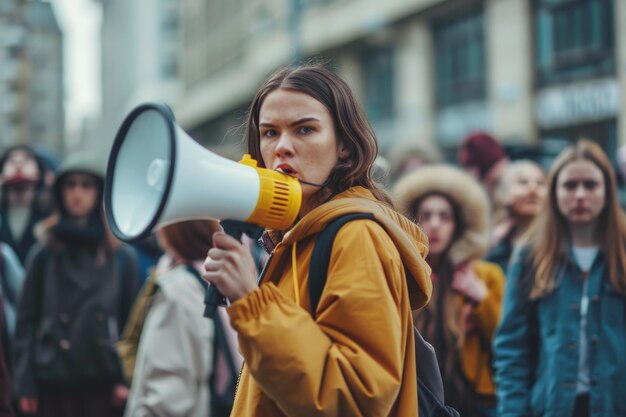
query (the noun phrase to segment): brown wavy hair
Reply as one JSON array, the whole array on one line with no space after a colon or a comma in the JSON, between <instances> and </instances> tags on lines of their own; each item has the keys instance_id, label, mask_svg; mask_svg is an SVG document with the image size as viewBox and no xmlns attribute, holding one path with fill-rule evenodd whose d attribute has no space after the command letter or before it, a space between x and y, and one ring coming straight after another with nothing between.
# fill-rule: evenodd
<instances>
[{"instance_id":1,"label":"brown wavy hair","mask_svg":"<svg viewBox=\"0 0 626 417\"><path fill-rule=\"evenodd\" d=\"M605 205L598 217L597 234L600 248L605 257L608 268L609 279L613 287L619 292L626 295L626 224L618 200L615 173L608 158L599 145L584 139L564 149L556 158L549 173L547 182L548 195L543 204L543 208L536 217L525 238L530 247L530 254L535 273L530 289L530 299L536 299L552 292L555 288L557 266L568 258L569 229L565 218L558 208L556 196L557 179L564 167L570 163L582 160L589 161L601 170L605 185Z\"/></svg>"},{"instance_id":2,"label":"brown wavy hair","mask_svg":"<svg viewBox=\"0 0 626 417\"><path fill-rule=\"evenodd\" d=\"M372 167L378 152L378 146L376 136L361 106L356 99L347 83L336 74L320 65L315 64L292 68L288 67L280 69L268 78L256 94L251 104L245 126L248 151L261 167L265 167L260 151L259 118L261 106L268 95L275 90L284 89L307 94L321 103L327 108L334 122L335 133L338 140L348 150L349 156L340 159L328 178L327 186L332 195L342 192L353 186L362 186L368 189L380 200L393 206L391 199L372 178Z\"/></svg>"},{"instance_id":3,"label":"brown wavy hair","mask_svg":"<svg viewBox=\"0 0 626 417\"><path fill-rule=\"evenodd\" d=\"M221 230L219 222L211 220L192 220L190 221L184 221L172 224L164 227L161 232L161 238L165 239L170 246L186 261L193 261L203 259L207 256L207 253L212 246L212 238L214 233Z\"/></svg>"}]
</instances>

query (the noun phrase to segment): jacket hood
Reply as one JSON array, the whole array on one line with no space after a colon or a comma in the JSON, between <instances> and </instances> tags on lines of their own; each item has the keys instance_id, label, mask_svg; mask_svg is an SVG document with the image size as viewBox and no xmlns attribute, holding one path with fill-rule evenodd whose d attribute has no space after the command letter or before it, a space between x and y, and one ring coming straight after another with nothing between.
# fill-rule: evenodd
<instances>
[{"instance_id":1,"label":"jacket hood","mask_svg":"<svg viewBox=\"0 0 626 417\"><path fill-rule=\"evenodd\" d=\"M74 173L82 173L92 175L98 179L101 190L104 189L105 170L101 160L97 155L87 152L76 152L66 157L58 168L55 181L53 187L54 199L57 206L64 215L65 211L61 192L61 184L63 179L67 174Z\"/></svg>"},{"instance_id":2,"label":"jacket hood","mask_svg":"<svg viewBox=\"0 0 626 417\"><path fill-rule=\"evenodd\" d=\"M67 156L60 165L57 171L57 180L68 173L85 173L90 174L104 181L105 174L104 161L95 154L90 152L76 152Z\"/></svg>"},{"instance_id":3,"label":"jacket hood","mask_svg":"<svg viewBox=\"0 0 626 417\"><path fill-rule=\"evenodd\" d=\"M55 180L52 189L54 201L61 218L67 217L67 211L63 202L63 196L61 186L66 175L74 173L88 174L93 176L97 179L100 192L96 206L99 210L102 204L102 192L104 189L104 174L105 170L100 159L96 154L88 152L76 152L67 156L63 161L57 171ZM98 210L97 217L101 216Z\"/></svg>"},{"instance_id":4,"label":"jacket hood","mask_svg":"<svg viewBox=\"0 0 626 417\"><path fill-rule=\"evenodd\" d=\"M371 192L363 187L357 186L339 194L328 202L313 210L301 219L292 229L285 233L282 242L288 244L300 241L312 235L319 233L332 220L342 215L352 213L371 213L390 236L400 254L403 263L407 272L407 281L411 306L414 309L420 308L427 303L432 291L432 283L430 277L431 270L425 260L428 250L427 237L416 224L375 198Z\"/></svg>"},{"instance_id":5,"label":"jacket hood","mask_svg":"<svg viewBox=\"0 0 626 417\"><path fill-rule=\"evenodd\" d=\"M454 266L482 258L486 255L490 244L489 219L490 209L488 197L484 189L472 176L458 168L449 165L437 164L420 168L404 177L395 186L393 192L400 211L410 217L414 216L413 209L416 202L427 195L435 193L446 196L458 206L466 228L463 234L454 241L450 247L448 254L449 258Z\"/></svg>"}]
</instances>

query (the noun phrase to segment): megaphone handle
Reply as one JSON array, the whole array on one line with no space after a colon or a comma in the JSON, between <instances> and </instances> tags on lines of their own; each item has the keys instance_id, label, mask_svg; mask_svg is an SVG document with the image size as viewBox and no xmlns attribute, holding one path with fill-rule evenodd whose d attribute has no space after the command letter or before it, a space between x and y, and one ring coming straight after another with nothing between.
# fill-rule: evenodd
<instances>
[{"instance_id":1,"label":"megaphone handle","mask_svg":"<svg viewBox=\"0 0 626 417\"><path fill-rule=\"evenodd\" d=\"M262 230L259 226L241 221L229 220L221 220L221 224L225 232L239 241L244 232L254 239L259 237ZM220 293L214 285L209 285L206 290L205 297L205 307L204 316L208 318L213 318L219 305L226 305L225 297Z\"/></svg>"},{"instance_id":2,"label":"megaphone handle","mask_svg":"<svg viewBox=\"0 0 626 417\"><path fill-rule=\"evenodd\" d=\"M205 306L204 317L213 318L219 305L225 305L226 303L225 298L218 290L214 285L210 285L206 288L205 297Z\"/></svg>"}]
</instances>

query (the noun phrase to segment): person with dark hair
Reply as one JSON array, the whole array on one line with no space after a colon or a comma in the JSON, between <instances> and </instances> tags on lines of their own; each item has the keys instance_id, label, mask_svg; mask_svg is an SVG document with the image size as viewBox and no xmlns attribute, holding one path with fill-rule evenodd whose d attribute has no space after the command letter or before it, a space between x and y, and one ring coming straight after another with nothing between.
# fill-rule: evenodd
<instances>
[{"instance_id":1,"label":"person with dark hair","mask_svg":"<svg viewBox=\"0 0 626 417\"><path fill-rule=\"evenodd\" d=\"M462 416L495 416L495 391L491 370L491 342L499 316L504 288L504 274L497 265L479 260L486 254L489 244L489 203L485 191L475 179L460 169L446 165L432 165L418 169L402 178L393 189L399 206L409 218L415 218L429 238L429 253L426 259L432 269L433 298L427 306L414 315L416 328L435 348L444 385L446 403L457 409Z\"/></svg>"},{"instance_id":2,"label":"person with dark hair","mask_svg":"<svg viewBox=\"0 0 626 417\"><path fill-rule=\"evenodd\" d=\"M103 220L102 208L103 176L99 162L90 154L72 154L61 165L54 187L53 194L57 205L55 214L44 222L43 243L34 249L29 258L26 278L19 306L14 344L15 356L14 385L21 413L43 416L114 416L122 414L127 389L124 385L115 344L119 336L118 329L122 329L135 296L138 284L136 261L132 252L113 238Z\"/></svg>"},{"instance_id":3,"label":"person with dark hair","mask_svg":"<svg viewBox=\"0 0 626 417\"><path fill-rule=\"evenodd\" d=\"M13 248L19 259L24 264L29 250L36 242L34 231L34 225L51 213L49 207L42 207L37 197L45 187L44 178L45 167L32 148L25 145L18 145L7 149L0 159L0 183L1 187L0 204L0 240Z\"/></svg>"},{"instance_id":4,"label":"person with dark hair","mask_svg":"<svg viewBox=\"0 0 626 417\"><path fill-rule=\"evenodd\" d=\"M626 415L626 403L623 399L626 385L626 239L626 223L618 203L615 174L608 158L597 144L587 140L581 140L561 151L549 172L547 183L548 194L543 206L525 237L525 243L515 254L508 272L507 288L502 318L494 343L496 380L499 400L499 415L503 417L521 416L592 417Z\"/></svg>"},{"instance_id":5,"label":"person with dark hair","mask_svg":"<svg viewBox=\"0 0 626 417\"><path fill-rule=\"evenodd\" d=\"M247 122L248 151L260 166L295 177L302 183L302 203L296 223L287 230L267 230L261 240L272 254L258 283L253 259L247 248L235 239L221 232L216 233L205 264L204 278L216 286L230 301L228 312L239 339L239 346L246 363L242 371L232 415L245 417L256 416L417 416L418 408L414 337L411 310L423 307L428 301L431 291L429 268L424 259L427 249L425 236L416 225L392 209L391 200L372 180L371 170L378 151L375 134L349 87L339 76L319 65L280 69L264 83L252 101ZM333 244L325 287L315 311L311 311L308 287L309 263L317 235L332 221L349 213L366 213L369 218L353 220L339 229Z\"/></svg>"},{"instance_id":6,"label":"person with dark hair","mask_svg":"<svg viewBox=\"0 0 626 417\"><path fill-rule=\"evenodd\" d=\"M509 162L509 159L504 149L497 139L489 133L481 131L470 133L462 142L457 153L458 164L481 182L487 191L489 198L493 201L494 195L498 182Z\"/></svg>"},{"instance_id":7,"label":"person with dark hair","mask_svg":"<svg viewBox=\"0 0 626 417\"><path fill-rule=\"evenodd\" d=\"M125 415L129 417L138 417L159 415L168 416L211 416L209 380L213 364L212 355L214 331L212 322L203 317L204 303L204 289L199 270L202 266L202 261L211 247L213 234L221 228L217 221L197 220L177 223L165 227L157 232L159 243L165 254L155 275L155 285L140 336L130 393Z\"/></svg>"}]
</instances>

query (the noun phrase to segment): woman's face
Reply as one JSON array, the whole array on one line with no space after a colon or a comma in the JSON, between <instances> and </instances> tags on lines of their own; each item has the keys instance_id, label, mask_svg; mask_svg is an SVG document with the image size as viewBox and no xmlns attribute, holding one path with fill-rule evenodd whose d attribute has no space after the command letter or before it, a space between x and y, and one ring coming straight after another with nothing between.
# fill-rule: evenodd
<instances>
[{"instance_id":1,"label":"woman's face","mask_svg":"<svg viewBox=\"0 0 626 417\"><path fill-rule=\"evenodd\" d=\"M307 94L279 88L267 95L260 109L259 122L260 152L264 163L267 168L280 171L302 180L317 184L323 184L341 157L347 157L348 153L343 145L337 140L332 116L324 105ZM321 188L302 183L303 210L308 211L315 207L311 197Z\"/></svg>"},{"instance_id":2,"label":"woman's face","mask_svg":"<svg viewBox=\"0 0 626 417\"><path fill-rule=\"evenodd\" d=\"M62 181L62 192L65 208L71 216L78 217L83 217L89 215L96 206L98 199L99 188L96 180L92 175L79 173L69 173Z\"/></svg>"},{"instance_id":3,"label":"woman's face","mask_svg":"<svg viewBox=\"0 0 626 417\"><path fill-rule=\"evenodd\" d=\"M2 178L10 180L25 180L35 182L39 180L40 173L39 172L39 168L35 159L31 154L23 150L17 149L10 153L7 158L2 169Z\"/></svg>"},{"instance_id":4,"label":"woman's face","mask_svg":"<svg viewBox=\"0 0 626 417\"><path fill-rule=\"evenodd\" d=\"M529 165L519 170L508 185L508 189L507 204L510 208L512 215L518 217L534 217L539 211L544 197L546 193L545 175L540 169L532 165Z\"/></svg>"},{"instance_id":5,"label":"woman's face","mask_svg":"<svg viewBox=\"0 0 626 417\"><path fill-rule=\"evenodd\" d=\"M456 225L452 206L448 200L442 196L434 195L425 198L419 205L415 214L418 221L423 230L429 238L429 254L434 255L438 255L444 252L450 244L455 231Z\"/></svg>"},{"instance_id":6,"label":"woman's face","mask_svg":"<svg viewBox=\"0 0 626 417\"><path fill-rule=\"evenodd\" d=\"M605 205L605 183L602 171L593 163L588 160L581 159L570 162L563 167L556 180L556 198L559 211L567 220L570 225L579 225L594 222L602 211Z\"/></svg>"}]
</instances>

